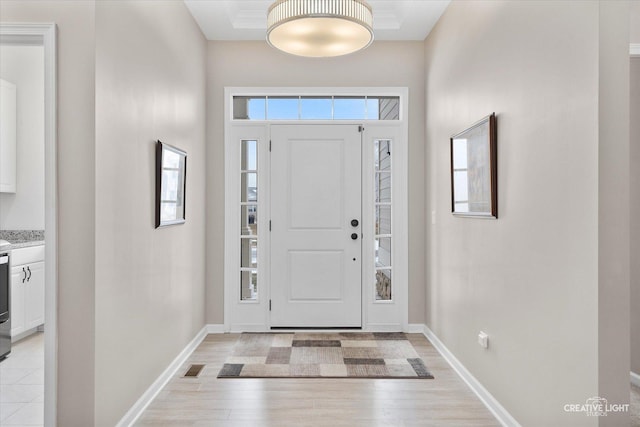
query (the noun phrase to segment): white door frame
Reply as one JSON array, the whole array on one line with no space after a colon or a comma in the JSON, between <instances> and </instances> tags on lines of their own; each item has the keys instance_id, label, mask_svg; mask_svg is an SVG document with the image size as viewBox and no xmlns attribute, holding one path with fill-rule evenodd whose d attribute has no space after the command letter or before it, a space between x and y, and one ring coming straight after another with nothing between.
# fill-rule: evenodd
<instances>
[{"instance_id":1,"label":"white door frame","mask_svg":"<svg viewBox=\"0 0 640 427\"><path fill-rule=\"evenodd\" d=\"M55 23L0 23L0 39L2 43L13 44L42 45L44 49L44 85L45 141L45 239L45 343L44 426L56 426L57 394L57 234L57 146L56 137L57 133L56 98L56 64L57 59L56 36L57 31Z\"/></svg>"},{"instance_id":2,"label":"white door frame","mask_svg":"<svg viewBox=\"0 0 640 427\"><path fill-rule=\"evenodd\" d=\"M364 208L371 205L371 209L363 209L362 227L363 233L363 256L362 329L369 331L408 331L408 87L368 88L287 88L225 87L225 108L225 195L224 330L228 332L270 331L269 298L270 288L268 214L271 210L269 204L269 143L271 123L284 124L343 124L364 125L362 165L363 179L362 199ZM400 98L400 120L379 121L371 120L280 120L276 121L233 120L233 96L338 96L395 96ZM373 150L363 149L377 139L390 139L394 141L392 193L392 215L393 301L376 301L373 291L373 254L367 254L366 248L373 248ZM241 301L239 280L240 250L239 244L240 216L240 140L258 140L258 267L259 271L258 292L259 296L256 301Z\"/></svg>"}]
</instances>

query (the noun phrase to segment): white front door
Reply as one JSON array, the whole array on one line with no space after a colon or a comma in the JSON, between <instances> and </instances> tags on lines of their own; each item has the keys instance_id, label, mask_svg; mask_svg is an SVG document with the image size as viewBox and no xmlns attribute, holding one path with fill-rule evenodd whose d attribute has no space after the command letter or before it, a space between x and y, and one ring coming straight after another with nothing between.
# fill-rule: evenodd
<instances>
[{"instance_id":1,"label":"white front door","mask_svg":"<svg viewBox=\"0 0 640 427\"><path fill-rule=\"evenodd\" d=\"M362 232L361 201L361 133L358 125L272 125L271 130L271 252L271 327L361 327L362 288L361 281Z\"/></svg>"}]
</instances>

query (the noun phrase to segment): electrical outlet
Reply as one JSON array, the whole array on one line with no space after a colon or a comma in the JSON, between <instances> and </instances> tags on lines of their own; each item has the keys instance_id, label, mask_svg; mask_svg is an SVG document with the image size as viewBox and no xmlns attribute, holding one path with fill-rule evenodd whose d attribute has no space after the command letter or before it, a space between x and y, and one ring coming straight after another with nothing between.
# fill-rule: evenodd
<instances>
[{"instance_id":1,"label":"electrical outlet","mask_svg":"<svg viewBox=\"0 0 640 427\"><path fill-rule=\"evenodd\" d=\"M482 347L486 349L488 348L488 334L482 331L480 331L480 333L478 335L478 344Z\"/></svg>"},{"instance_id":2,"label":"electrical outlet","mask_svg":"<svg viewBox=\"0 0 640 427\"><path fill-rule=\"evenodd\" d=\"M431 224L434 225L436 224L436 212L434 209L431 213Z\"/></svg>"}]
</instances>

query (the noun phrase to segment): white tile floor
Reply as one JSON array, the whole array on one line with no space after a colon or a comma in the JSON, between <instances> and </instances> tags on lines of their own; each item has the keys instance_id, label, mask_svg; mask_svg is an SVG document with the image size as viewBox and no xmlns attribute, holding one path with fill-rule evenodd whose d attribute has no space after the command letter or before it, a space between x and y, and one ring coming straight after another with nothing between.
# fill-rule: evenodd
<instances>
[{"instance_id":1,"label":"white tile floor","mask_svg":"<svg viewBox=\"0 0 640 427\"><path fill-rule=\"evenodd\" d=\"M0 362L0 425L4 427L29 426L43 426L44 405L43 401L44 393L44 333L38 332L18 342L13 344L10 356L6 359Z\"/></svg>"}]
</instances>

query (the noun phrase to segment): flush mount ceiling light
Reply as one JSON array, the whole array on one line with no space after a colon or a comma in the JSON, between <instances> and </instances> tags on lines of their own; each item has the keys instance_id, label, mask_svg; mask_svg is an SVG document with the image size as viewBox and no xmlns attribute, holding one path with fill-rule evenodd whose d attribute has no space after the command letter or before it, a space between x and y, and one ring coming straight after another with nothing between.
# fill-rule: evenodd
<instances>
[{"instance_id":1,"label":"flush mount ceiling light","mask_svg":"<svg viewBox=\"0 0 640 427\"><path fill-rule=\"evenodd\" d=\"M310 57L331 57L345 55L365 48L371 44L373 40L372 24L373 20L371 7L363 0L278 0L271 5L268 12L267 27L267 40L270 45L280 50L294 55Z\"/></svg>"}]
</instances>

